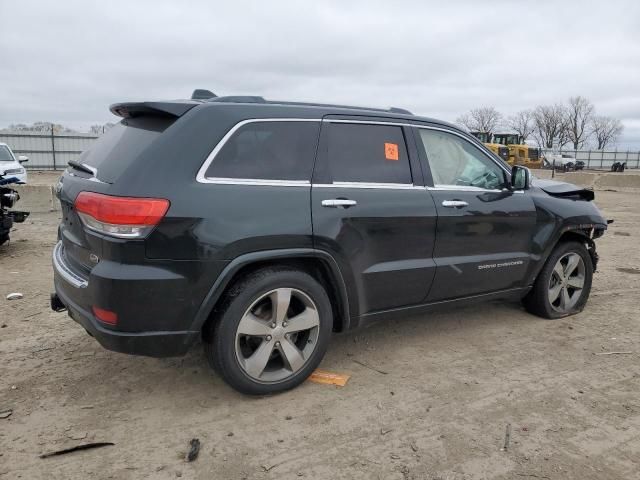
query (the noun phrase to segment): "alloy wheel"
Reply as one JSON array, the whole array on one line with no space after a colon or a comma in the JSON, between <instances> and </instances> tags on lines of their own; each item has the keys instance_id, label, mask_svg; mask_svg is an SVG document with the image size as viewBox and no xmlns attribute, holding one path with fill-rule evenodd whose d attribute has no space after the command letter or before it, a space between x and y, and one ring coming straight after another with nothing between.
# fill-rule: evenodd
<instances>
[{"instance_id":1,"label":"alloy wheel","mask_svg":"<svg viewBox=\"0 0 640 480\"><path fill-rule=\"evenodd\" d=\"M580 299L585 282L585 265L581 256L573 252L569 252L562 256L557 262L553 269L548 288L548 299L551 306L556 312L565 313L571 311L576 305Z\"/></svg>"},{"instance_id":2,"label":"alloy wheel","mask_svg":"<svg viewBox=\"0 0 640 480\"><path fill-rule=\"evenodd\" d=\"M240 321L236 330L235 349L236 357L243 371L255 381L266 383L280 382L295 374L304 366L316 348L319 332L320 320L317 307L310 297L300 290L289 288L278 288L262 295L247 309Z\"/></svg>"}]
</instances>

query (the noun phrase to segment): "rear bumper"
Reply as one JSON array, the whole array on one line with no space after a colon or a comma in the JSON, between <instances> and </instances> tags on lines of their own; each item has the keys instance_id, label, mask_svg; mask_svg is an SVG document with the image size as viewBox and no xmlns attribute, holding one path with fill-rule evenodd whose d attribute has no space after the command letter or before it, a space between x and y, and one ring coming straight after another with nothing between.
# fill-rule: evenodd
<instances>
[{"instance_id":1,"label":"rear bumper","mask_svg":"<svg viewBox=\"0 0 640 480\"><path fill-rule=\"evenodd\" d=\"M185 331L171 331L167 332L161 331L137 332L133 333L110 330L102 326L93 315L76 304L66 295L64 289L59 284L65 280L59 279L56 272L55 290L60 300L66 307L69 315L72 319L81 325L106 349L122 353L155 357L168 357L185 355L189 349L198 339L199 332Z\"/></svg>"},{"instance_id":2,"label":"rear bumper","mask_svg":"<svg viewBox=\"0 0 640 480\"><path fill-rule=\"evenodd\" d=\"M190 308L191 304L180 299L188 299L193 287L186 280L172 272L157 268L146 268L135 265L125 265L112 262L102 262L87 276L72 267L66 259L61 241L53 250L54 287L57 298L52 301L52 308L58 312L64 306L68 311L70 317L85 328L104 348L123 353L158 357L183 356L200 336L200 331L189 330L193 317ZM114 326L103 323L96 318L92 310L92 305L118 313L118 325Z\"/></svg>"}]
</instances>

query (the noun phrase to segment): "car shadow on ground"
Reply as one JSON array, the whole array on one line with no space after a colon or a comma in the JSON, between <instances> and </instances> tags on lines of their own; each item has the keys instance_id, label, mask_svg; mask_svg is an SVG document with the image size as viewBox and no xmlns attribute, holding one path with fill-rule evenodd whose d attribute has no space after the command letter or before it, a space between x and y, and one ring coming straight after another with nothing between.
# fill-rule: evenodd
<instances>
[{"instance_id":1,"label":"car shadow on ground","mask_svg":"<svg viewBox=\"0 0 640 480\"><path fill-rule=\"evenodd\" d=\"M375 323L369 327L341 334L334 334L320 368L352 375L362 375L363 365L384 372L388 380L401 370L400 366L410 361L418 368L429 368L431 359L445 348L450 355L452 349L463 351L477 334L478 329L496 330L496 337L503 331L517 331L519 324L537 319L525 313L518 303L495 302L476 306L455 308L446 312L437 312ZM186 356L174 358L151 358L114 353L104 350L87 334L78 344L78 355L94 354L82 357L83 368L77 381L79 385L94 383L94 375L100 375L104 378L100 388L107 397L115 389L120 391L120 401L144 402L147 406L164 404L163 399L175 399L175 391L183 391L185 398L208 408L235 402L251 402L264 397L249 397L236 392L226 385L220 376L209 367L200 341L194 345ZM306 384L282 395L293 397L314 393ZM414 356L421 351L425 353L417 364ZM146 394L141 398L136 392ZM153 397L152 402L143 397Z\"/></svg>"}]
</instances>

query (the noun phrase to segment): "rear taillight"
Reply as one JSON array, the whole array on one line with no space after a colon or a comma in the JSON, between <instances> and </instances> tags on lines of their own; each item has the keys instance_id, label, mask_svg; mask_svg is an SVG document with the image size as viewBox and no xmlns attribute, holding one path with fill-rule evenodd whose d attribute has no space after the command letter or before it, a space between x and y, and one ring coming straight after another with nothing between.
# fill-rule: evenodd
<instances>
[{"instance_id":1,"label":"rear taillight","mask_svg":"<svg viewBox=\"0 0 640 480\"><path fill-rule=\"evenodd\" d=\"M143 238L157 225L167 212L170 204L166 199L125 197L112 196L91 192L81 192L77 197L74 205L77 212L85 226L90 229L101 233L121 238Z\"/></svg>"}]
</instances>

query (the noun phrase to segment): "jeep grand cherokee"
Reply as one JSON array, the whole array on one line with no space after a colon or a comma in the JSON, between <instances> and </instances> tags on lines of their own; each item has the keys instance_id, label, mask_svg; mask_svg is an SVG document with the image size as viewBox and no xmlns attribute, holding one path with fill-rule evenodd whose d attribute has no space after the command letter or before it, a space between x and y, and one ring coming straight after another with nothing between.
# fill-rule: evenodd
<instances>
[{"instance_id":1,"label":"jeep grand cherokee","mask_svg":"<svg viewBox=\"0 0 640 480\"><path fill-rule=\"evenodd\" d=\"M55 281L52 309L65 310L106 348L120 352L154 356L182 355L201 338L210 363L231 386L244 393L261 394L285 390L300 384L320 364L332 333L347 331L384 318L428 311L435 307L493 299L521 299L529 313L554 319L582 311L588 297L597 260L594 241L608 225L592 201L594 193L571 185L532 178L526 167L510 167L469 134L443 121L415 116L404 110L267 101L260 97L218 97L198 90L191 100L114 104L110 110L123 119L66 169L57 188L63 214L53 258Z\"/></svg>"}]
</instances>

